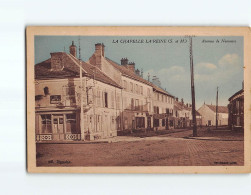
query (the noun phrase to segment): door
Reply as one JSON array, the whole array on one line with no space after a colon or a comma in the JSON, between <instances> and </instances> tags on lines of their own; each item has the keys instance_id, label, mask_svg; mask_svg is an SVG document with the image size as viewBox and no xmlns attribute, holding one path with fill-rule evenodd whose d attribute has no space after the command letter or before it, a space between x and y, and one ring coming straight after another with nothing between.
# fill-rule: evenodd
<instances>
[{"instance_id":1,"label":"door","mask_svg":"<svg viewBox=\"0 0 251 195\"><path fill-rule=\"evenodd\" d=\"M64 140L64 119L63 115L53 115L53 139L56 140Z\"/></svg>"},{"instance_id":2,"label":"door","mask_svg":"<svg viewBox=\"0 0 251 195\"><path fill-rule=\"evenodd\" d=\"M151 128L151 117L147 117L147 129L150 130Z\"/></svg>"},{"instance_id":3,"label":"door","mask_svg":"<svg viewBox=\"0 0 251 195\"><path fill-rule=\"evenodd\" d=\"M170 129L169 128L169 122L167 117L166 122L166 130Z\"/></svg>"}]
</instances>

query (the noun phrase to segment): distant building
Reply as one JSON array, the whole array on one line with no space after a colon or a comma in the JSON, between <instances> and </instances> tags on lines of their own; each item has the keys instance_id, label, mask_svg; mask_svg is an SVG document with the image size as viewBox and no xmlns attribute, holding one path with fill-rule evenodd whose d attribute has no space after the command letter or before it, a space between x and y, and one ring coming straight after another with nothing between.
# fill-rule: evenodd
<instances>
[{"instance_id":1,"label":"distant building","mask_svg":"<svg viewBox=\"0 0 251 195\"><path fill-rule=\"evenodd\" d=\"M216 107L215 105L211 105L203 104L198 110L201 116L202 126L215 126L216 124ZM221 126L228 125L228 108L225 106L218 106L218 126Z\"/></svg>"},{"instance_id":2,"label":"distant building","mask_svg":"<svg viewBox=\"0 0 251 195\"><path fill-rule=\"evenodd\" d=\"M233 129L244 129L244 89L241 89L233 95L228 99L229 101L228 109L229 111L229 118L228 123L230 128Z\"/></svg>"}]
</instances>

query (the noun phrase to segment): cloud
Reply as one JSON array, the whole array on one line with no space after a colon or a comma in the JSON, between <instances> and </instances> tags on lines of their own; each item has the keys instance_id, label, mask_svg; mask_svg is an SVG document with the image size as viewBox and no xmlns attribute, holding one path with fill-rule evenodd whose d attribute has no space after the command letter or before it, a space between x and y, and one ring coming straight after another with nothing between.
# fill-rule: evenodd
<instances>
[{"instance_id":1,"label":"cloud","mask_svg":"<svg viewBox=\"0 0 251 195\"><path fill-rule=\"evenodd\" d=\"M211 63L202 62L195 65L195 72L199 74L212 74L217 68L217 66L216 65Z\"/></svg>"},{"instance_id":2,"label":"cloud","mask_svg":"<svg viewBox=\"0 0 251 195\"><path fill-rule=\"evenodd\" d=\"M240 58L237 54L233 53L235 54L227 54L222 57L218 62L219 66L222 67L229 67L229 66L233 67L237 66L235 67L240 67Z\"/></svg>"}]
</instances>

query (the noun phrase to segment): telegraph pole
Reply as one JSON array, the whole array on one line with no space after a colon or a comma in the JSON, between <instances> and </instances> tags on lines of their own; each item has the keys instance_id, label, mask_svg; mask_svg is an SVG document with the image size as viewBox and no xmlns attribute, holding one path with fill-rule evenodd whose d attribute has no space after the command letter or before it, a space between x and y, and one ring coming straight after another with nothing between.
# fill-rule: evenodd
<instances>
[{"instance_id":1,"label":"telegraph pole","mask_svg":"<svg viewBox=\"0 0 251 195\"><path fill-rule=\"evenodd\" d=\"M218 127L218 85L217 87L216 100L216 130Z\"/></svg>"},{"instance_id":2,"label":"telegraph pole","mask_svg":"<svg viewBox=\"0 0 251 195\"><path fill-rule=\"evenodd\" d=\"M83 85L82 70L81 52L80 43L80 36L78 40L79 42L79 55L80 71L80 124L81 136L81 140L85 140L84 127L84 120L83 105Z\"/></svg>"},{"instance_id":3,"label":"telegraph pole","mask_svg":"<svg viewBox=\"0 0 251 195\"><path fill-rule=\"evenodd\" d=\"M192 38L190 35L190 65L191 81L191 88L192 104L192 109L193 125L193 137L197 137L197 129L196 118L195 101L195 96L194 79L194 72L193 61L192 44Z\"/></svg>"}]
</instances>

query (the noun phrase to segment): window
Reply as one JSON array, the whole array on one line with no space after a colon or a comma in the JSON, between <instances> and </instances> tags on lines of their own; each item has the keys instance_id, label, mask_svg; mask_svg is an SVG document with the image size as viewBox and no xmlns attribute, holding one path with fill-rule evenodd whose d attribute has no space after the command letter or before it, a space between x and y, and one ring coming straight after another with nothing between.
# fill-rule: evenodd
<instances>
[{"instance_id":1,"label":"window","mask_svg":"<svg viewBox=\"0 0 251 195\"><path fill-rule=\"evenodd\" d=\"M161 99L162 97L161 101L164 102L164 95L161 95Z\"/></svg>"},{"instance_id":2,"label":"window","mask_svg":"<svg viewBox=\"0 0 251 195\"><path fill-rule=\"evenodd\" d=\"M157 92L157 100L160 100L159 94Z\"/></svg>"},{"instance_id":3,"label":"window","mask_svg":"<svg viewBox=\"0 0 251 195\"><path fill-rule=\"evenodd\" d=\"M173 127L174 125L174 124L173 120L170 120L170 126Z\"/></svg>"},{"instance_id":4,"label":"window","mask_svg":"<svg viewBox=\"0 0 251 195\"><path fill-rule=\"evenodd\" d=\"M162 119L162 126L165 126L165 119Z\"/></svg>"},{"instance_id":5,"label":"window","mask_svg":"<svg viewBox=\"0 0 251 195\"><path fill-rule=\"evenodd\" d=\"M135 88L135 92L138 93L138 85L136 83Z\"/></svg>"},{"instance_id":6,"label":"window","mask_svg":"<svg viewBox=\"0 0 251 195\"><path fill-rule=\"evenodd\" d=\"M141 100L140 103L140 110L143 111L143 100Z\"/></svg>"},{"instance_id":7,"label":"window","mask_svg":"<svg viewBox=\"0 0 251 195\"><path fill-rule=\"evenodd\" d=\"M76 133L80 133L78 129L77 130L76 121L76 114L66 114L66 132L69 133L74 133L72 134Z\"/></svg>"},{"instance_id":8,"label":"window","mask_svg":"<svg viewBox=\"0 0 251 195\"><path fill-rule=\"evenodd\" d=\"M111 108L114 108L114 103L115 105L114 98L114 92L112 92L111 95Z\"/></svg>"},{"instance_id":9,"label":"window","mask_svg":"<svg viewBox=\"0 0 251 195\"><path fill-rule=\"evenodd\" d=\"M106 92L104 92L104 107L108 108L108 93Z\"/></svg>"},{"instance_id":10,"label":"window","mask_svg":"<svg viewBox=\"0 0 251 195\"><path fill-rule=\"evenodd\" d=\"M128 81L124 80L124 89L127 90L127 82Z\"/></svg>"},{"instance_id":11,"label":"window","mask_svg":"<svg viewBox=\"0 0 251 195\"><path fill-rule=\"evenodd\" d=\"M165 102L167 102L167 96L165 96Z\"/></svg>"},{"instance_id":12,"label":"window","mask_svg":"<svg viewBox=\"0 0 251 195\"><path fill-rule=\"evenodd\" d=\"M40 133L52 133L51 119L51 115L49 114L43 114L45 115L41 115L41 124L42 122L41 126L41 130L42 132Z\"/></svg>"},{"instance_id":13,"label":"window","mask_svg":"<svg viewBox=\"0 0 251 195\"><path fill-rule=\"evenodd\" d=\"M150 97L150 89L148 87L147 92L147 96Z\"/></svg>"},{"instance_id":14,"label":"window","mask_svg":"<svg viewBox=\"0 0 251 195\"><path fill-rule=\"evenodd\" d=\"M208 126L211 126L211 120L208 120Z\"/></svg>"},{"instance_id":15,"label":"window","mask_svg":"<svg viewBox=\"0 0 251 195\"><path fill-rule=\"evenodd\" d=\"M154 119L154 127L159 127L159 119Z\"/></svg>"},{"instance_id":16,"label":"window","mask_svg":"<svg viewBox=\"0 0 251 195\"><path fill-rule=\"evenodd\" d=\"M137 99L135 99L135 110L139 110L139 100Z\"/></svg>"},{"instance_id":17,"label":"window","mask_svg":"<svg viewBox=\"0 0 251 195\"><path fill-rule=\"evenodd\" d=\"M125 107L122 109L129 109L128 106L127 101L127 97L123 97L123 105L124 103L123 107Z\"/></svg>"},{"instance_id":18,"label":"window","mask_svg":"<svg viewBox=\"0 0 251 195\"><path fill-rule=\"evenodd\" d=\"M116 97L116 109L120 109L120 96L118 94Z\"/></svg>"},{"instance_id":19,"label":"window","mask_svg":"<svg viewBox=\"0 0 251 195\"><path fill-rule=\"evenodd\" d=\"M144 128L145 126L145 118L143 117L136 117L136 128Z\"/></svg>"},{"instance_id":20,"label":"window","mask_svg":"<svg viewBox=\"0 0 251 195\"><path fill-rule=\"evenodd\" d=\"M130 82L130 91L133 92L133 84L134 83Z\"/></svg>"},{"instance_id":21,"label":"window","mask_svg":"<svg viewBox=\"0 0 251 195\"><path fill-rule=\"evenodd\" d=\"M49 95L49 89L50 88L46 87L44 89L44 93L45 97L47 95Z\"/></svg>"},{"instance_id":22,"label":"window","mask_svg":"<svg viewBox=\"0 0 251 195\"><path fill-rule=\"evenodd\" d=\"M134 110L134 99L132 97L131 102L131 109Z\"/></svg>"},{"instance_id":23,"label":"window","mask_svg":"<svg viewBox=\"0 0 251 195\"><path fill-rule=\"evenodd\" d=\"M99 89L97 92L97 106L99 106L100 108L101 104L101 100L100 102L101 98L101 93Z\"/></svg>"},{"instance_id":24,"label":"window","mask_svg":"<svg viewBox=\"0 0 251 195\"><path fill-rule=\"evenodd\" d=\"M143 95L143 86L140 86L140 94Z\"/></svg>"},{"instance_id":25,"label":"window","mask_svg":"<svg viewBox=\"0 0 251 195\"><path fill-rule=\"evenodd\" d=\"M166 114L169 114L169 108L166 109Z\"/></svg>"}]
</instances>

